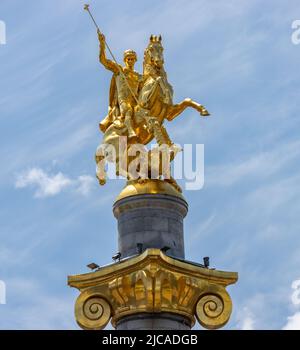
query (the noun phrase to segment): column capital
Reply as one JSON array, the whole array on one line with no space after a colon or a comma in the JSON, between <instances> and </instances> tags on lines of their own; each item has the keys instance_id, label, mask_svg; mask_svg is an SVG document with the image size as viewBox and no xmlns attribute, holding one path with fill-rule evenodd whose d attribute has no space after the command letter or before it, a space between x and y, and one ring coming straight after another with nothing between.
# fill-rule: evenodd
<instances>
[{"instance_id":1,"label":"column capital","mask_svg":"<svg viewBox=\"0 0 300 350\"><path fill-rule=\"evenodd\" d=\"M183 316L190 321L192 327L195 323L195 318L206 329L216 329L224 326L229 319L232 308L231 299L225 288L237 281L238 277L237 273L214 270L203 267L199 264L176 259L166 255L158 249L147 249L144 253L101 268L97 271L85 274L69 276L68 281L69 286L79 289L81 293L76 301L75 310L76 319L80 327L84 329L103 329L111 319L112 324L115 328L118 321L127 316L145 313L169 313Z\"/></svg>"}]
</instances>

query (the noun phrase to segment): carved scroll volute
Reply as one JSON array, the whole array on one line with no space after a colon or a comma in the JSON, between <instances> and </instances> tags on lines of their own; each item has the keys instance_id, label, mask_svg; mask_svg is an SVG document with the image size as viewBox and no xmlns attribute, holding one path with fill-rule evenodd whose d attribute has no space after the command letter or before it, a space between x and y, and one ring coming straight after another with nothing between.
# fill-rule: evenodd
<instances>
[{"instance_id":1,"label":"carved scroll volute","mask_svg":"<svg viewBox=\"0 0 300 350\"><path fill-rule=\"evenodd\" d=\"M195 311L198 322L206 329L217 329L223 327L228 321L230 317L232 310L232 302L230 297L225 288L216 285L212 285L207 288L200 297L197 302Z\"/></svg>"},{"instance_id":2,"label":"carved scroll volute","mask_svg":"<svg viewBox=\"0 0 300 350\"><path fill-rule=\"evenodd\" d=\"M108 301L102 295L98 294L92 292L87 290L80 294L76 301L75 308L75 314L76 320L80 327L84 329L93 330L100 330L104 328L108 323L111 317L111 307Z\"/></svg>"}]
</instances>

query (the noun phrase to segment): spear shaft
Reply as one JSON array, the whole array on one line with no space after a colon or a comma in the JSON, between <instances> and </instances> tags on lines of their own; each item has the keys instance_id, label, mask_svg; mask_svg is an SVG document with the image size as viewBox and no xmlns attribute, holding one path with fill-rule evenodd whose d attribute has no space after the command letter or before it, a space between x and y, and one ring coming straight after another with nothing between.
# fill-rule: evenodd
<instances>
[{"instance_id":1,"label":"spear shaft","mask_svg":"<svg viewBox=\"0 0 300 350\"><path fill-rule=\"evenodd\" d=\"M124 79L130 92L134 98L137 104L139 104L138 100L136 96L132 90L126 77L123 71L120 67L120 66L117 62L109 46L105 39L105 45L107 48L114 62L117 66L118 68L120 73ZM84 5L84 10L86 10L89 14L96 28L98 33L101 33L101 31L94 18L90 11L88 3Z\"/></svg>"}]
</instances>

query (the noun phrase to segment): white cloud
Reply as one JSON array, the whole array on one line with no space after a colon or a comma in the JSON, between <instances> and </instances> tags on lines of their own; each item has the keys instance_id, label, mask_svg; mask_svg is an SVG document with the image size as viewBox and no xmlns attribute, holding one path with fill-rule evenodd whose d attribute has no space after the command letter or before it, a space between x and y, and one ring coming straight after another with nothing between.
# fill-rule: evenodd
<instances>
[{"instance_id":1,"label":"white cloud","mask_svg":"<svg viewBox=\"0 0 300 350\"><path fill-rule=\"evenodd\" d=\"M287 324L281 329L284 330L300 330L300 312L296 312L295 314L287 318Z\"/></svg>"},{"instance_id":2,"label":"white cloud","mask_svg":"<svg viewBox=\"0 0 300 350\"><path fill-rule=\"evenodd\" d=\"M295 305L300 305L300 279L293 281L292 286L292 288L294 291L291 297L292 303Z\"/></svg>"},{"instance_id":3,"label":"white cloud","mask_svg":"<svg viewBox=\"0 0 300 350\"><path fill-rule=\"evenodd\" d=\"M252 312L246 307L244 307L240 313L238 317L238 321L237 328L241 330L254 330L254 326L255 322Z\"/></svg>"},{"instance_id":4,"label":"white cloud","mask_svg":"<svg viewBox=\"0 0 300 350\"><path fill-rule=\"evenodd\" d=\"M298 311L294 313L294 315L287 317L287 321L286 325L281 329L286 330L300 330L300 312ZM293 290L293 292L291 296L291 301L294 306L299 307L300 301L300 281L299 279L293 281L291 286Z\"/></svg>"},{"instance_id":5,"label":"white cloud","mask_svg":"<svg viewBox=\"0 0 300 350\"><path fill-rule=\"evenodd\" d=\"M254 329L253 325L254 327L254 320L249 316L247 317L243 320L241 330L252 330Z\"/></svg>"},{"instance_id":6,"label":"white cloud","mask_svg":"<svg viewBox=\"0 0 300 350\"><path fill-rule=\"evenodd\" d=\"M0 319L0 329L21 329L25 330L32 329L42 330L69 329L79 329L76 325L73 311L76 292L72 290L65 294L58 297L46 291L45 286L41 284L38 280L19 277L7 280L7 303L5 309L2 310L4 317Z\"/></svg>"},{"instance_id":7,"label":"white cloud","mask_svg":"<svg viewBox=\"0 0 300 350\"><path fill-rule=\"evenodd\" d=\"M78 177L78 187L77 192L83 195L88 195L90 192L95 183L95 179L92 177L88 175L82 175Z\"/></svg>"},{"instance_id":8,"label":"white cloud","mask_svg":"<svg viewBox=\"0 0 300 350\"><path fill-rule=\"evenodd\" d=\"M30 186L36 186L35 197L40 198L52 196L59 194L63 189L71 185L72 181L67 177L60 172L55 175L49 175L40 168L33 168L19 175L15 184L16 188L24 188Z\"/></svg>"},{"instance_id":9,"label":"white cloud","mask_svg":"<svg viewBox=\"0 0 300 350\"><path fill-rule=\"evenodd\" d=\"M67 188L74 190L78 193L83 195L87 195L90 191L93 185L95 180L90 176L86 175L82 175L77 178L79 179L72 179L60 172L56 174L49 174L42 169L37 167L34 167L18 175L15 183L15 187L18 188L34 187L35 189L34 197L38 198L42 198L49 197L57 195Z\"/></svg>"}]
</instances>

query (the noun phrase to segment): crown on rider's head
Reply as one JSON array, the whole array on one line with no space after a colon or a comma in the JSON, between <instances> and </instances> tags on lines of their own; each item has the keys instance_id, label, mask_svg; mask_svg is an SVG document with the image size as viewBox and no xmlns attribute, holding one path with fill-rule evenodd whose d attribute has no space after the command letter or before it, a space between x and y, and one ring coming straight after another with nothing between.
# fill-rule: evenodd
<instances>
[{"instance_id":1,"label":"crown on rider's head","mask_svg":"<svg viewBox=\"0 0 300 350\"><path fill-rule=\"evenodd\" d=\"M129 50L124 51L124 55L123 56L124 60L129 56L134 56L137 61L137 55L135 51L131 49L127 49Z\"/></svg>"}]
</instances>

